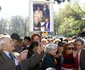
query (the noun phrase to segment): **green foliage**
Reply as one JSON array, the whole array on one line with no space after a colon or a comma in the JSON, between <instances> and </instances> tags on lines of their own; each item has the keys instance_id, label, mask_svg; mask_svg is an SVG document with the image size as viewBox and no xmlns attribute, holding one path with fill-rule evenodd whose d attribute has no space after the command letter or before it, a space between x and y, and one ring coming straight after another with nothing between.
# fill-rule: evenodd
<instances>
[{"instance_id":1,"label":"green foliage","mask_svg":"<svg viewBox=\"0 0 85 70\"><path fill-rule=\"evenodd\" d=\"M80 33L85 26L84 21L85 20L81 20L81 19L83 15L82 11L79 9L78 4L72 5L69 3L67 3L64 8L60 9L58 13L56 13L56 15L54 19L55 25L55 30L58 36L59 35L63 35L68 37L71 36L75 36L73 35L78 36L79 33L80 35Z\"/></svg>"},{"instance_id":2,"label":"green foliage","mask_svg":"<svg viewBox=\"0 0 85 70\"><path fill-rule=\"evenodd\" d=\"M78 35L77 34L78 30L79 32L78 26L79 28L79 24L77 20L76 22L72 16L68 17L70 18L64 18L64 21L63 22L59 27L60 34L64 33L63 34L63 35L68 36Z\"/></svg>"}]
</instances>

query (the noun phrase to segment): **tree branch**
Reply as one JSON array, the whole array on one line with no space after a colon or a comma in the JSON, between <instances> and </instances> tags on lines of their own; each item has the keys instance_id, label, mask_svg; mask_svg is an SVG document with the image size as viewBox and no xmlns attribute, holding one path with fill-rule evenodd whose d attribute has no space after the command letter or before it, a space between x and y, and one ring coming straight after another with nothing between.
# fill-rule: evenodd
<instances>
[{"instance_id":1,"label":"tree branch","mask_svg":"<svg viewBox=\"0 0 85 70\"><path fill-rule=\"evenodd\" d=\"M84 15L85 13L80 7L77 2L78 9L79 8Z\"/></svg>"}]
</instances>

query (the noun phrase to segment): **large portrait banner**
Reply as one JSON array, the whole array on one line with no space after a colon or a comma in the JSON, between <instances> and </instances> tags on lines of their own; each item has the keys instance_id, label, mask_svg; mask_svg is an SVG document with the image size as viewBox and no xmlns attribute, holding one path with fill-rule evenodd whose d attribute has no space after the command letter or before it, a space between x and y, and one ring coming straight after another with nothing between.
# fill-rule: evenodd
<instances>
[{"instance_id":1,"label":"large portrait banner","mask_svg":"<svg viewBox=\"0 0 85 70\"><path fill-rule=\"evenodd\" d=\"M53 2L43 1L32 1L34 0L30 1L30 5L29 12L30 10L29 17L30 18L29 22L30 20L29 25L29 29L30 31L41 32L50 32L54 31L54 27L53 18Z\"/></svg>"}]
</instances>

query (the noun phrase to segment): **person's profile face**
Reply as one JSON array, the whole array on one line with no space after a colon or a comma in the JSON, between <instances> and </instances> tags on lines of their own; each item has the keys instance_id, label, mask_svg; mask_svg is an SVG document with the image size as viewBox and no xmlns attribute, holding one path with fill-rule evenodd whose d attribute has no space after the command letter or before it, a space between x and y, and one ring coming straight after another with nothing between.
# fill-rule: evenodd
<instances>
[{"instance_id":1,"label":"person's profile face","mask_svg":"<svg viewBox=\"0 0 85 70\"><path fill-rule=\"evenodd\" d=\"M14 44L15 47L18 43L18 41L14 39L12 39L12 40Z\"/></svg>"},{"instance_id":2,"label":"person's profile face","mask_svg":"<svg viewBox=\"0 0 85 70\"><path fill-rule=\"evenodd\" d=\"M33 51L34 52L37 50L38 46L36 46L32 49Z\"/></svg>"},{"instance_id":3,"label":"person's profile face","mask_svg":"<svg viewBox=\"0 0 85 70\"><path fill-rule=\"evenodd\" d=\"M14 49L14 42L12 40L8 39L6 43L7 47L6 48L8 52L12 52Z\"/></svg>"}]
</instances>

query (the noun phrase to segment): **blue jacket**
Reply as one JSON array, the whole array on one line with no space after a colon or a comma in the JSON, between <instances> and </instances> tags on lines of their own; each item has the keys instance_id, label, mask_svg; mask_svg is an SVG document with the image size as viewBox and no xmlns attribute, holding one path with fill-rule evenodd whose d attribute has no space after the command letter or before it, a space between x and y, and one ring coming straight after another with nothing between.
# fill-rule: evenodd
<instances>
[{"instance_id":1,"label":"blue jacket","mask_svg":"<svg viewBox=\"0 0 85 70\"><path fill-rule=\"evenodd\" d=\"M48 21L48 26L46 30L44 31L50 31L50 23ZM43 26L46 27L46 21Z\"/></svg>"}]
</instances>

